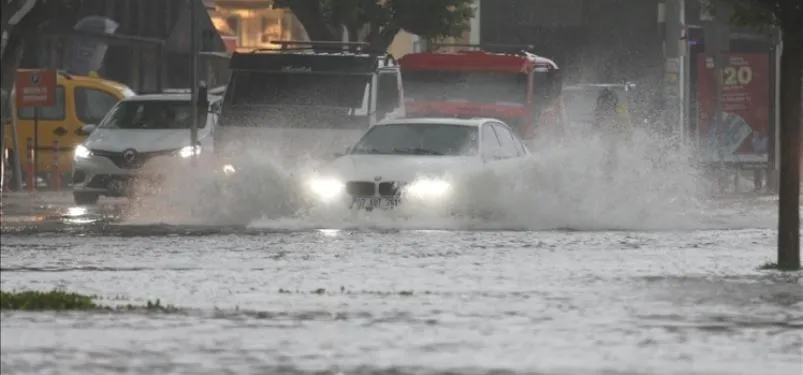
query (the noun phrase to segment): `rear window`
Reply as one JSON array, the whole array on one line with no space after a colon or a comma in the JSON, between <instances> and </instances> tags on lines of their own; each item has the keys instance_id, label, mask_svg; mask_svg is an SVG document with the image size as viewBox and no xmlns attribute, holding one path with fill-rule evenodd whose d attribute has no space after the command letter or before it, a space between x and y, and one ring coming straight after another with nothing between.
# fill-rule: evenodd
<instances>
[{"instance_id":1,"label":"rear window","mask_svg":"<svg viewBox=\"0 0 803 375\"><path fill-rule=\"evenodd\" d=\"M525 103L527 95L527 76L523 74L484 72L423 71L403 71L402 76L406 96L416 99L431 100L455 100L459 99L477 102L496 102Z\"/></svg>"},{"instance_id":2,"label":"rear window","mask_svg":"<svg viewBox=\"0 0 803 375\"><path fill-rule=\"evenodd\" d=\"M347 108L360 108L364 106L364 101L366 88L370 81L371 75L353 75L308 73L304 74L281 72L253 72L242 71L232 73L232 81L227 92L227 102L234 106L297 106Z\"/></svg>"}]
</instances>

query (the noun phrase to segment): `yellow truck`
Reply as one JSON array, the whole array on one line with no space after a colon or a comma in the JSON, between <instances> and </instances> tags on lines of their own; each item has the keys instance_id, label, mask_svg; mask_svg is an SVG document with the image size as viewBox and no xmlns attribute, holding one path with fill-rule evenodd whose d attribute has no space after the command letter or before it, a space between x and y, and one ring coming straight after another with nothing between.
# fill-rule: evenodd
<instances>
[{"instance_id":1,"label":"yellow truck","mask_svg":"<svg viewBox=\"0 0 803 375\"><path fill-rule=\"evenodd\" d=\"M137 95L125 84L104 79L95 75L85 76L77 76L59 71L57 75L56 104L51 107L38 108L38 141L36 159L37 173L51 172L58 161L59 170L63 173L68 173L71 168L73 148L85 140L87 135L81 132L81 128L85 125L98 123L115 104L124 98ZM14 103L12 90L12 100L7 101L12 107L12 114L16 121L18 145L24 153L21 162L24 171L28 161L27 148L28 139L34 140L34 110L30 108L16 109ZM11 120L6 120L5 127L6 147L13 150ZM53 152L54 141L58 141L60 151L57 161ZM15 151L10 151L11 157Z\"/></svg>"}]
</instances>

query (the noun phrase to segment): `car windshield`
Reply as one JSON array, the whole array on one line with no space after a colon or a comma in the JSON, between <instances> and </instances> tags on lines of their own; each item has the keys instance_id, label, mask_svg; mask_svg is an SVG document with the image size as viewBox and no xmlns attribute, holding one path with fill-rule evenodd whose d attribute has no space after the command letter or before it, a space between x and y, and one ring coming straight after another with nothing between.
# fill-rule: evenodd
<instances>
[{"instance_id":1,"label":"car windshield","mask_svg":"<svg viewBox=\"0 0 803 375\"><path fill-rule=\"evenodd\" d=\"M523 74L480 72L424 71L404 71L402 75L405 93L409 98L424 100L440 100L461 99L476 102L504 102L524 104L526 100L527 88L527 76Z\"/></svg>"},{"instance_id":2,"label":"car windshield","mask_svg":"<svg viewBox=\"0 0 803 375\"><path fill-rule=\"evenodd\" d=\"M473 156L477 154L478 148L478 133L476 127L459 125L424 123L400 124L381 125L373 127L367 132L351 151L352 154L395 154L422 155Z\"/></svg>"},{"instance_id":3,"label":"car windshield","mask_svg":"<svg viewBox=\"0 0 803 375\"><path fill-rule=\"evenodd\" d=\"M192 119L191 105L189 101L175 100L154 100L150 101L140 100L132 100L118 103L103 120L99 125L100 128L121 129L191 129ZM199 115L198 128L203 128L205 124L203 118Z\"/></svg>"}]
</instances>

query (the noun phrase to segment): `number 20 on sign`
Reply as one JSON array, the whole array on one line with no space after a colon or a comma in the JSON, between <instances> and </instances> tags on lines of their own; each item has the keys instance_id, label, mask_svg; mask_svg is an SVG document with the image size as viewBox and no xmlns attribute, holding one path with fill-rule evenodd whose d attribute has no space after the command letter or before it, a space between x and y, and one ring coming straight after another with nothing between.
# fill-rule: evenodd
<instances>
[{"instance_id":1,"label":"number 20 on sign","mask_svg":"<svg viewBox=\"0 0 803 375\"><path fill-rule=\"evenodd\" d=\"M753 75L752 67L745 65L742 66L728 66L723 70L722 74L723 84L727 86L740 85L747 85L752 81Z\"/></svg>"},{"instance_id":2,"label":"number 20 on sign","mask_svg":"<svg viewBox=\"0 0 803 375\"><path fill-rule=\"evenodd\" d=\"M55 92L56 88L56 72L53 70L18 70L15 79L15 88L16 108L43 107L50 107L56 104Z\"/></svg>"}]
</instances>

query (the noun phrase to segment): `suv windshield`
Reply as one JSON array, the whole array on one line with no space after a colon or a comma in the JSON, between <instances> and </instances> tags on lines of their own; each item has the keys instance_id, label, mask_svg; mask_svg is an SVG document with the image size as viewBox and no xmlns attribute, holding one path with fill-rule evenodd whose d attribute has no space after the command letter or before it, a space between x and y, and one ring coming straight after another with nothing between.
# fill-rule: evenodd
<instances>
[{"instance_id":1,"label":"suv windshield","mask_svg":"<svg viewBox=\"0 0 803 375\"><path fill-rule=\"evenodd\" d=\"M188 100L132 100L121 102L110 111L99 125L100 128L121 129L190 129L192 122L192 106ZM205 122L203 117L199 115L198 128L205 128Z\"/></svg>"},{"instance_id":2,"label":"suv windshield","mask_svg":"<svg viewBox=\"0 0 803 375\"><path fill-rule=\"evenodd\" d=\"M439 100L462 99L478 102L498 102L525 103L527 92L527 75L521 74L481 72L410 71L403 71L403 79L405 95L415 99L428 100Z\"/></svg>"},{"instance_id":3,"label":"suv windshield","mask_svg":"<svg viewBox=\"0 0 803 375\"><path fill-rule=\"evenodd\" d=\"M426 155L472 156L477 155L478 147L478 133L476 127L459 125L420 123L414 124L401 124L381 125L372 127L352 149L350 154L393 154Z\"/></svg>"}]
</instances>

